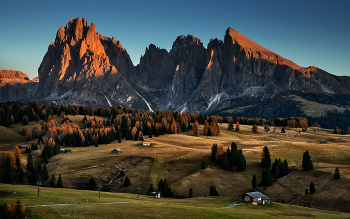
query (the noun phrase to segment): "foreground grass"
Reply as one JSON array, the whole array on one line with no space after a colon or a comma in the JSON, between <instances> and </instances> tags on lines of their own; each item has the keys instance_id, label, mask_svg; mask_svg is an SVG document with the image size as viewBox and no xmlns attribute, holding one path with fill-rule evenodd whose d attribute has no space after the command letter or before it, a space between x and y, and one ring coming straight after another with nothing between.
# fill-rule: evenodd
<instances>
[{"instance_id":1,"label":"foreground grass","mask_svg":"<svg viewBox=\"0 0 350 219\"><path fill-rule=\"evenodd\" d=\"M57 218L267 218L349 218L350 214L337 213L275 203L264 206L255 206L248 203L230 208L223 208L230 205L235 199L224 197L201 197L189 199L168 199L164 198L158 199L153 199L147 196L141 196L138 199L136 194L122 193L115 193L101 192L101 198L98 198L98 191L84 191L65 189L40 188L40 197L37 197L37 187L33 186L14 185L0 184L2 189L11 189L17 191L16 195L1 198L0 203L15 203L18 198L27 206L31 206L32 213L43 215L43 218L48 218L52 219Z\"/></svg>"}]
</instances>

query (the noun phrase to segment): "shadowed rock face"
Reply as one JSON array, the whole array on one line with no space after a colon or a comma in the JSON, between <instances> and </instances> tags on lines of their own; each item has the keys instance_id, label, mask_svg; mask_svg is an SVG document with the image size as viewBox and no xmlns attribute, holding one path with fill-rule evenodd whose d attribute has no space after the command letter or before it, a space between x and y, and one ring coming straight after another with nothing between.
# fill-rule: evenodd
<instances>
[{"instance_id":1,"label":"shadowed rock face","mask_svg":"<svg viewBox=\"0 0 350 219\"><path fill-rule=\"evenodd\" d=\"M199 39L190 35L177 37L169 52L150 44L141 58L139 65L133 66L128 54L119 41L115 39L99 35L94 24L89 25L84 18L73 18L67 25L59 28L56 37L55 42L51 43L39 69L39 86L35 95L36 99L49 100L64 104L77 104L95 106L119 105L150 110L160 109L165 110L189 111L197 113L216 111L234 106L240 106L240 99L255 101L271 98L286 90L331 94L338 93L350 93L350 79L346 77L337 77L315 67L304 68L280 56L252 41L231 28L227 29L223 41L216 39L211 39L206 49Z\"/></svg>"},{"instance_id":2,"label":"shadowed rock face","mask_svg":"<svg viewBox=\"0 0 350 219\"><path fill-rule=\"evenodd\" d=\"M22 100L24 101L32 99L35 93L38 86L38 80L39 79L35 78L32 80L29 79L28 75L20 71L10 70L0 70L0 102L2 102Z\"/></svg>"}]
</instances>

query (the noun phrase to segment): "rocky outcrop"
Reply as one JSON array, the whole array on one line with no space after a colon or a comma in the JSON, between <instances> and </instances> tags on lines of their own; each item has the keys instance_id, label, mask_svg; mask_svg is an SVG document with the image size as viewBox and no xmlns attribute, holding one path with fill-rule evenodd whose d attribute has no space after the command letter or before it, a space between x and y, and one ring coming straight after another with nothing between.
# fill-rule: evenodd
<instances>
[{"instance_id":1,"label":"rocky outcrop","mask_svg":"<svg viewBox=\"0 0 350 219\"><path fill-rule=\"evenodd\" d=\"M24 73L20 71L12 70L0 70L0 102L15 101L21 100L24 101L31 100L33 97L35 93L38 86L38 80L36 79L30 80L27 74Z\"/></svg>"},{"instance_id":2,"label":"rocky outcrop","mask_svg":"<svg viewBox=\"0 0 350 219\"><path fill-rule=\"evenodd\" d=\"M39 86L35 96L38 99L49 100L64 104L77 104L93 106L102 106L117 105L150 110L160 109L165 110L189 111L197 113L206 113L225 109L247 103L252 103L277 96L284 91L297 91L329 94L350 94L350 79L346 77L337 77L315 67L304 68L288 60L252 41L231 28L227 29L223 41L216 39L211 39L206 49L202 44L201 40L191 35L177 37L169 52L150 44L141 58L139 65L134 67L125 48L116 39L103 36L96 32L96 28L94 24L89 25L84 18L74 18L65 26L60 27L57 33L55 42L51 43L39 69Z\"/></svg>"}]
</instances>

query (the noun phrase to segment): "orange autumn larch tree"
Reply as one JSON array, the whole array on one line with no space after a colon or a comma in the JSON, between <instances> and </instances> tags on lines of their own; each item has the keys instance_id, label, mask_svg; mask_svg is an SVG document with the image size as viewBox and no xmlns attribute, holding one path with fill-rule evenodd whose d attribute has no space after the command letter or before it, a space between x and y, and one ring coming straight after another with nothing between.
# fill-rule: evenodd
<instances>
[{"instance_id":1,"label":"orange autumn larch tree","mask_svg":"<svg viewBox=\"0 0 350 219\"><path fill-rule=\"evenodd\" d=\"M17 145L14 150L14 155L16 159L17 157L20 162L21 160L21 152L18 147Z\"/></svg>"},{"instance_id":2,"label":"orange autumn larch tree","mask_svg":"<svg viewBox=\"0 0 350 219\"><path fill-rule=\"evenodd\" d=\"M204 122L203 131L203 135L206 136L207 135L208 127L208 123L206 119Z\"/></svg>"},{"instance_id":3,"label":"orange autumn larch tree","mask_svg":"<svg viewBox=\"0 0 350 219\"><path fill-rule=\"evenodd\" d=\"M193 126L193 136L199 136L200 135L199 130L199 125L197 120L196 120Z\"/></svg>"},{"instance_id":4,"label":"orange autumn larch tree","mask_svg":"<svg viewBox=\"0 0 350 219\"><path fill-rule=\"evenodd\" d=\"M240 125L238 121L236 122L235 131L238 132L240 131Z\"/></svg>"}]
</instances>

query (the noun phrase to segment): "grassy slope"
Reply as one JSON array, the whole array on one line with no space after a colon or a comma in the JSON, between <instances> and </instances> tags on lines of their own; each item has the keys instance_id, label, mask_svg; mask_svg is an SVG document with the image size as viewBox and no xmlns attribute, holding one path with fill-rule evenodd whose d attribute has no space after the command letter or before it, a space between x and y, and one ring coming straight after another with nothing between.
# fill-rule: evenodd
<instances>
[{"instance_id":1,"label":"grassy slope","mask_svg":"<svg viewBox=\"0 0 350 219\"><path fill-rule=\"evenodd\" d=\"M114 142L108 145L101 145L97 148L93 146L87 147L71 148L74 153L60 154L50 159L48 166L49 174L62 175L64 185L70 188L75 187L74 183L79 177L87 181L91 177L97 178L97 183L107 184L120 170L114 165L124 168L137 161L147 157L127 172L132 184L130 188L122 188L121 181L114 183L115 187L110 191L119 192L136 192L137 187L141 187L141 194L145 194L151 182L156 187L161 178L166 179L177 196L187 197L189 188L193 188L194 196L203 196L208 195L210 186L215 186L221 196L239 198L240 194L250 191L252 174L256 174L259 182L261 176L260 155L264 145L268 146L273 159L278 158L287 159L290 166L301 168L302 154L308 149L314 163L315 169L311 175L302 171L297 172L280 182L302 195L312 180L315 184L317 193L312 196L303 196L292 203L296 204L315 203L315 207L330 209L338 208L327 204L331 202L343 203L349 201L350 188L346 187L350 176L349 163L350 157L349 136L331 134L332 130L323 130L319 132L297 133L292 129L287 129L285 134L280 133L280 128L268 133L262 132L263 127L259 127L260 132L256 134L251 132L251 126L241 125L241 133L226 130L228 124L222 124L220 137L208 137L204 136L194 137L186 134L176 135L168 135L152 138L152 147L141 147L139 142L132 141ZM223 171L218 167L210 168L210 150L213 142L228 148L233 140L238 144L238 148L242 148L247 160L247 167L245 171L235 173L228 171ZM296 197L285 188L275 183L270 187L260 189L275 201L291 201ZM337 165L340 169L342 181L330 181L333 172ZM119 148L124 151L120 154L113 154L109 152L115 148ZM15 133L20 129L20 125L9 129L9 133ZM200 170L200 165L204 160L208 167L204 170ZM9 150L5 143L0 143L1 150ZM81 121L83 116L71 117L72 120ZM321 139L328 140L329 144L318 144ZM39 157L40 151L32 152L35 157ZM310 139L315 143L305 143ZM319 199L329 201L319 203ZM92 166L95 168L84 169Z\"/></svg>"},{"instance_id":2,"label":"grassy slope","mask_svg":"<svg viewBox=\"0 0 350 219\"><path fill-rule=\"evenodd\" d=\"M185 218L260 218L264 217L275 218L284 218L288 217L299 218L348 218L350 214L343 214L317 210L294 206L280 204L276 203L264 206L255 206L248 204L232 207L234 208L222 208L229 206L234 199L226 197L202 197L190 199L154 199L142 195L138 199L136 194L101 192L101 198L98 198L98 192L63 189L40 188L40 197L37 197L37 187L33 186L7 185L1 184L2 189L11 189L17 191L16 195L0 199L0 204L5 203L14 203L18 198L28 206L49 205L40 207L31 207L33 213L43 214L45 218L116 218ZM56 205L59 204L65 204L67 201L68 205Z\"/></svg>"}]
</instances>

